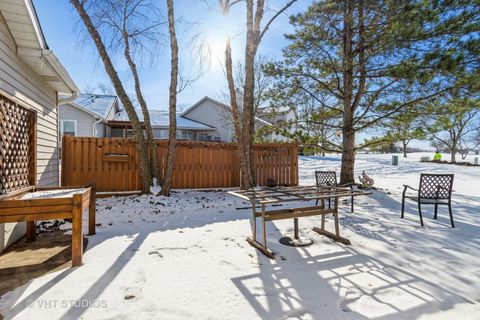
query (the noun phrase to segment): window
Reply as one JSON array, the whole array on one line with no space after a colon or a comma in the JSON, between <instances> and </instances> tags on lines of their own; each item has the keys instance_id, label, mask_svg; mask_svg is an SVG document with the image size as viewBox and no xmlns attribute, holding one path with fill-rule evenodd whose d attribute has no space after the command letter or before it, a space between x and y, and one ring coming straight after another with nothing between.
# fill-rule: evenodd
<instances>
[{"instance_id":1,"label":"window","mask_svg":"<svg viewBox=\"0 0 480 320\"><path fill-rule=\"evenodd\" d=\"M213 139L211 139L212 137L207 133L199 133L198 138L199 141L210 141Z\"/></svg>"},{"instance_id":2,"label":"window","mask_svg":"<svg viewBox=\"0 0 480 320\"><path fill-rule=\"evenodd\" d=\"M181 134L181 139L188 140L192 140L193 138L193 133L190 131L182 131Z\"/></svg>"},{"instance_id":3,"label":"window","mask_svg":"<svg viewBox=\"0 0 480 320\"><path fill-rule=\"evenodd\" d=\"M76 136L77 130L77 121L75 120L61 120L60 125L60 132L63 137L63 135Z\"/></svg>"},{"instance_id":4,"label":"window","mask_svg":"<svg viewBox=\"0 0 480 320\"><path fill-rule=\"evenodd\" d=\"M154 138L159 139L168 139L168 130L166 130L154 129Z\"/></svg>"},{"instance_id":5,"label":"window","mask_svg":"<svg viewBox=\"0 0 480 320\"><path fill-rule=\"evenodd\" d=\"M122 137L123 139L124 135L124 129L118 128L112 128L111 131L111 137Z\"/></svg>"}]
</instances>

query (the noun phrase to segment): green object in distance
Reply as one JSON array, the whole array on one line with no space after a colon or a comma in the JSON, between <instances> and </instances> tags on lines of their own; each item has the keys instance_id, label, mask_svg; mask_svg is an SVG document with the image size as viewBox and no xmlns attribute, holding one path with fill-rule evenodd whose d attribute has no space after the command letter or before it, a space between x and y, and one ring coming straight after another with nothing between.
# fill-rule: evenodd
<instances>
[{"instance_id":1,"label":"green object in distance","mask_svg":"<svg viewBox=\"0 0 480 320\"><path fill-rule=\"evenodd\" d=\"M434 159L432 160L437 161L441 161L442 157L441 153L437 152L436 152L434 156Z\"/></svg>"}]
</instances>

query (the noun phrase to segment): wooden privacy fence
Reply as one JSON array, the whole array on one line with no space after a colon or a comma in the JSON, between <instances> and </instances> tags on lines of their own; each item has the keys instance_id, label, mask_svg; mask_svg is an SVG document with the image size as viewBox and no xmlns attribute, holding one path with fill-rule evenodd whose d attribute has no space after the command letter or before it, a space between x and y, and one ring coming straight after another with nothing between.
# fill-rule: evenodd
<instances>
[{"instance_id":1,"label":"wooden privacy fence","mask_svg":"<svg viewBox=\"0 0 480 320\"><path fill-rule=\"evenodd\" d=\"M88 138L64 136L62 143L62 186L95 184L98 192L132 191L140 190L140 178L138 160L134 139L114 138ZM178 141L176 150L175 163L173 174L173 188L182 189L236 187L240 186L240 168L235 143ZM298 185L298 157L296 144L259 144L254 146L254 160L258 185L266 185L268 179L274 179L278 184L289 186ZM157 140L158 156L162 173L166 162L168 141Z\"/></svg>"}]
</instances>

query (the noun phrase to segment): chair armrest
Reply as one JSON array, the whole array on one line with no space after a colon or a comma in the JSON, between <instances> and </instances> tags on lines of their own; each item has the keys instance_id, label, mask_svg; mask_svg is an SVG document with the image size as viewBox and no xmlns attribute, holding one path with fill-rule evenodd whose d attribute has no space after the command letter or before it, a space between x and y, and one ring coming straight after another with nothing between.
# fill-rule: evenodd
<instances>
[{"instance_id":1,"label":"chair armrest","mask_svg":"<svg viewBox=\"0 0 480 320\"><path fill-rule=\"evenodd\" d=\"M408 188L409 189L411 189L415 191L418 191L418 189L416 189L408 185L403 185L405 190Z\"/></svg>"}]
</instances>

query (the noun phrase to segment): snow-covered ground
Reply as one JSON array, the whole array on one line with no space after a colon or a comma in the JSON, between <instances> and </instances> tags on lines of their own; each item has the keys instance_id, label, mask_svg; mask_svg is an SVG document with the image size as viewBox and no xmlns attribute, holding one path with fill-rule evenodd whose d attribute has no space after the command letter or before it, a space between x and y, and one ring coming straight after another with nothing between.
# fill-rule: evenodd
<instances>
[{"instance_id":1,"label":"snow-covered ground","mask_svg":"<svg viewBox=\"0 0 480 320\"><path fill-rule=\"evenodd\" d=\"M0 312L5 318L32 319L284 319L480 319L480 168L420 163L420 154L413 154L406 159L400 158L400 166L390 166L391 155L359 155L356 162L357 176L364 169L374 180L379 189L370 196L356 198L355 214L349 213L347 204L341 206L341 233L352 241L351 247L336 243L311 231L311 227L319 224L320 217L300 219L301 234L314 240L314 245L304 248L285 247L277 242L282 235L292 235L293 223L288 219L268 224L268 246L277 253L277 260L268 260L244 240L250 233L251 210L240 208L247 205L222 191L212 192L181 191L168 198L150 196L98 199L98 233L90 238L82 267L48 274L4 295L0 300ZM405 183L417 186L420 172L455 172L453 205L456 229L450 227L446 208L440 207L438 220L432 220L433 208L424 208L425 228L420 227L414 203L408 203L405 220L399 218L401 187ZM313 184L315 169L339 169L339 156L299 158L301 184Z\"/></svg>"}]
</instances>

